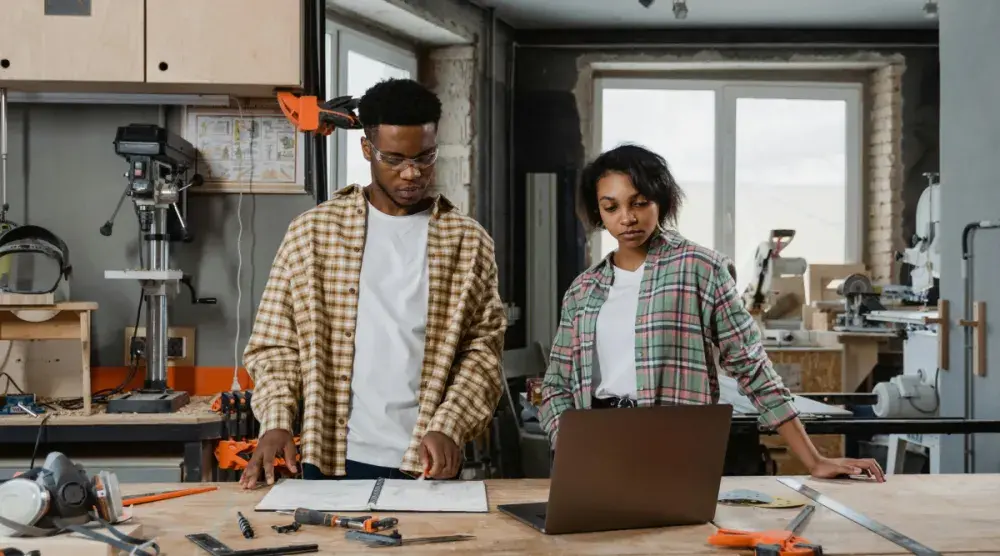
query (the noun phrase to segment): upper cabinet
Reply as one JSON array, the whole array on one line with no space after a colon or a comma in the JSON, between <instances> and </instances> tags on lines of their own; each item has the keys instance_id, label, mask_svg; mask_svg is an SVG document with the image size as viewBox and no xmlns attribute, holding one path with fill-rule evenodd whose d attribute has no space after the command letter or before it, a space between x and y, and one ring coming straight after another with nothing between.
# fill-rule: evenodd
<instances>
[{"instance_id":1,"label":"upper cabinet","mask_svg":"<svg viewBox=\"0 0 1000 556\"><path fill-rule=\"evenodd\" d=\"M145 60L143 56L144 24L143 2L134 0L3 0L0 6L0 83L11 80L48 82L55 81L116 82L141 83L144 79Z\"/></svg>"},{"instance_id":2,"label":"upper cabinet","mask_svg":"<svg viewBox=\"0 0 1000 556\"><path fill-rule=\"evenodd\" d=\"M242 88L299 87L302 83L304 13L302 0L0 0L0 85L10 88L72 90L75 83L88 83L86 90L123 90L157 92L185 91L224 92L228 87Z\"/></svg>"},{"instance_id":3,"label":"upper cabinet","mask_svg":"<svg viewBox=\"0 0 1000 556\"><path fill-rule=\"evenodd\" d=\"M153 83L299 86L301 81L303 22L302 2L298 0L146 0L146 81Z\"/></svg>"}]
</instances>

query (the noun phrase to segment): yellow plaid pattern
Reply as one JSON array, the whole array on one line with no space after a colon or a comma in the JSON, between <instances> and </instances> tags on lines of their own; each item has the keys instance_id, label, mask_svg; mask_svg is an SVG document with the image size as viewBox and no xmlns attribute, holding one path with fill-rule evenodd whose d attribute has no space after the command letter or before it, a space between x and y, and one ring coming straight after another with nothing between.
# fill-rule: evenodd
<instances>
[{"instance_id":1,"label":"yellow plaid pattern","mask_svg":"<svg viewBox=\"0 0 1000 556\"><path fill-rule=\"evenodd\" d=\"M244 364L255 383L252 407L262 434L271 429L291 429L302 403L301 458L328 475L345 475L348 422L361 263L365 247L368 204L362 187L352 185L338 191L333 198L293 219L278 250L258 310L252 333L244 353ZM487 428L502 391L502 351L507 319L499 294L493 240L476 221L460 213L440 194L435 198L428 233L429 293L425 348L417 424L400 468L415 475L421 472L418 448L424 433L434 431L447 435L461 447Z\"/></svg>"}]
</instances>

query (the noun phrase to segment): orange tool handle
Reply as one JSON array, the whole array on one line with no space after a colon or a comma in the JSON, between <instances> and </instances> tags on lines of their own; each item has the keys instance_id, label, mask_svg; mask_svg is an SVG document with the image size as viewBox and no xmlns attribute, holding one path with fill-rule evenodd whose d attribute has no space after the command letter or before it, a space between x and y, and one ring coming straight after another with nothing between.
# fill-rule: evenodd
<instances>
[{"instance_id":1,"label":"orange tool handle","mask_svg":"<svg viewBox=\"0 0 1000 556\"><path fill-rule=\"evenodd\" d=\"M131 498L127 497L123 497L123 505L129 506L142 504L181 497L191 495L203 493L217 490L219 488L214 486L212 487L204 487L180 490L150 495Z\"/></svg>"},{"instance_id":2,"label":"orange tool handle","mask_svg":"<svg viewBox=\"0 0 1000 556\"><path fill-rule=\"evenodd\" d=\"M752 548L759 544L778 545L784 545L795 538L792 532L779 530L755 532L720 528L716 533L709 537L708 541L711 545L738 548Z\"/></svg>"},{"instance_id":3,"label":"orange tool handle","mask_svg":"<svg viewBox=\"0 0 1000 556\"><path fill-rule=\"evenodd\" d=\"M736 548L751 548L756 544L754 532L720 528L717 532L709 537L708 542L715 546L720 546Z\"/></svg>"}]
</instances>

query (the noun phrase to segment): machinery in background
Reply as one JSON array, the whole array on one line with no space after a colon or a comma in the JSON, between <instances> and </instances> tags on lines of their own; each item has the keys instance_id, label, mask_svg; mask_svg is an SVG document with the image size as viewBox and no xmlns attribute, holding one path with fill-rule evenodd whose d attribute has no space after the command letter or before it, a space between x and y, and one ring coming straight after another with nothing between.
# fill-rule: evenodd
<instances>
[{"instance_id":1,"label":"machinery in background","mask_svg":"<svg viewBox=\"0 0 1000 556\"><path fill-rule=\"evenodd\" d=\"M949 340L947 333L949 310L947 301L937 301L936 282L939 278L940 259L938 229L940 223L937 174L925 174L930 182L918 201L916 233L911 247L897 256L898 260L914 266L911 272L912 286L901 291L904 303L927 303L933 298L938 309L910 310L871 309L864 314L865 322L886 326L903 337L903 373L877 385L872 389L878 400L873 407L876 416L882 418L925 418L938 416L940 404L940 390L939 373L948 366L941 356ZM907 443L928 449L931 473L938 473L940 469L940 443L938 435L890 435L887 468L888 474L902 468Z\"/></svg>"},{"instance_id":2,"label":"machinery in background","mask_svg":"<svg viewBox=\"0 0 1000 556\"><path fill-rule=\"evenodd\" d=\"M867 333L884 332L888 334L894 333L893 329L876 320L868 318L873 312L884 311L889 307L915 302L909 287L896 285L874 286L869 278L862 274L852 274L845 278L837 287L837 293L844 298L844 311L837 315L833 330L840 332L863 332Z\"/></svg>"},{"instance_id":3,"label":"machinery in background","mask_svg":"<svg viewBox=\"0 0 1000 556\"><path fill-rule=\"evenodd\" d=\"M760 325L765 343L769 345L792 343L795 339L792 331L802 328L801 310L796 318L783 318L797 309L801 309L805 274L808 266L805 258L781 256L781 252L786 248L795 236L795 231L788 229L777 229L771 231L768 239L758 245L750 265L745 274L746 278L738 275L737 280L743 280L745 284L741 289L744 304Z\"/></svg>"},{"instance_id":4,"label":"machinery in background","mask_svg":"<svg viewBox=\"0 0 1000 556\"><path fill-rule=\"evenodd\" d=\"M849 276L838 286L838 294L844 297L845 312L838 316L834 330L846 332L870 332L882 330L894 332L893 321L880 318L872 318L872 313L885 311L892 306L926 306L937 304L940 261L940 253L938 233L940 222L939 184L937 173L925 173L928 184L918 201L916 216L916 230L910 247L896 254L895 260L910 265L910 286L893 284L875 287L867 276L857 274Z\"/></svg>"},{"instance_id":5,"label":"machinery in background","mask_svg":"<svg viewBox=\"0 0 1000 556\"><path fill-rule=\"evenodd\" d=\"M135 270L106 270L105 279L136 280L140 282L146 307L146 338L145 347L146 375L143 388L109 401L107 411L111 413L163 413L176 411L191 400L186 392L173 391L167 387L168 297L176 294L181 283L191 289L193 303L215 304L215 298L196 298L190 279L182 271L170 268L170 242L190 242L192 238L186 220L186 189L202 184L201 176L196 174L187 182L184 176L195 164L196 150L188 141L156 125L132 124L118 128L114 143L116 154L126 159L129 167L125 175L128 183L111 217L101 228L102 235L111 236L114 221L126 197L131 197L138 220L141 239L142 268Z\"/></svg>"}]
</instances>

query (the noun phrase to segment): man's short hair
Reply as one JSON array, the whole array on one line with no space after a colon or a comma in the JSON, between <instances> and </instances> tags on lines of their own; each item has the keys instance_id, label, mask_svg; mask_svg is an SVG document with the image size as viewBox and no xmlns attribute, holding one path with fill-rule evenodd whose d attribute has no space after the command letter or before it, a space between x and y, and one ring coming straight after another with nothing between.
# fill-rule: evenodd
<instances>
[{"instance_id":1,"label":"man's short hair","mask_svg":"<svg viewBox=\"0 0 1000 556\"><path fill-rule=\"evenodd\" d=\"M415 80L395 78L381 81L368 89L359 101L359 117L366 131L372 131L380 125L407 126L418 126L432 123L436 126L440 121L442 109L440 101L436 94Z\"/></svg>"}]
</instances>

